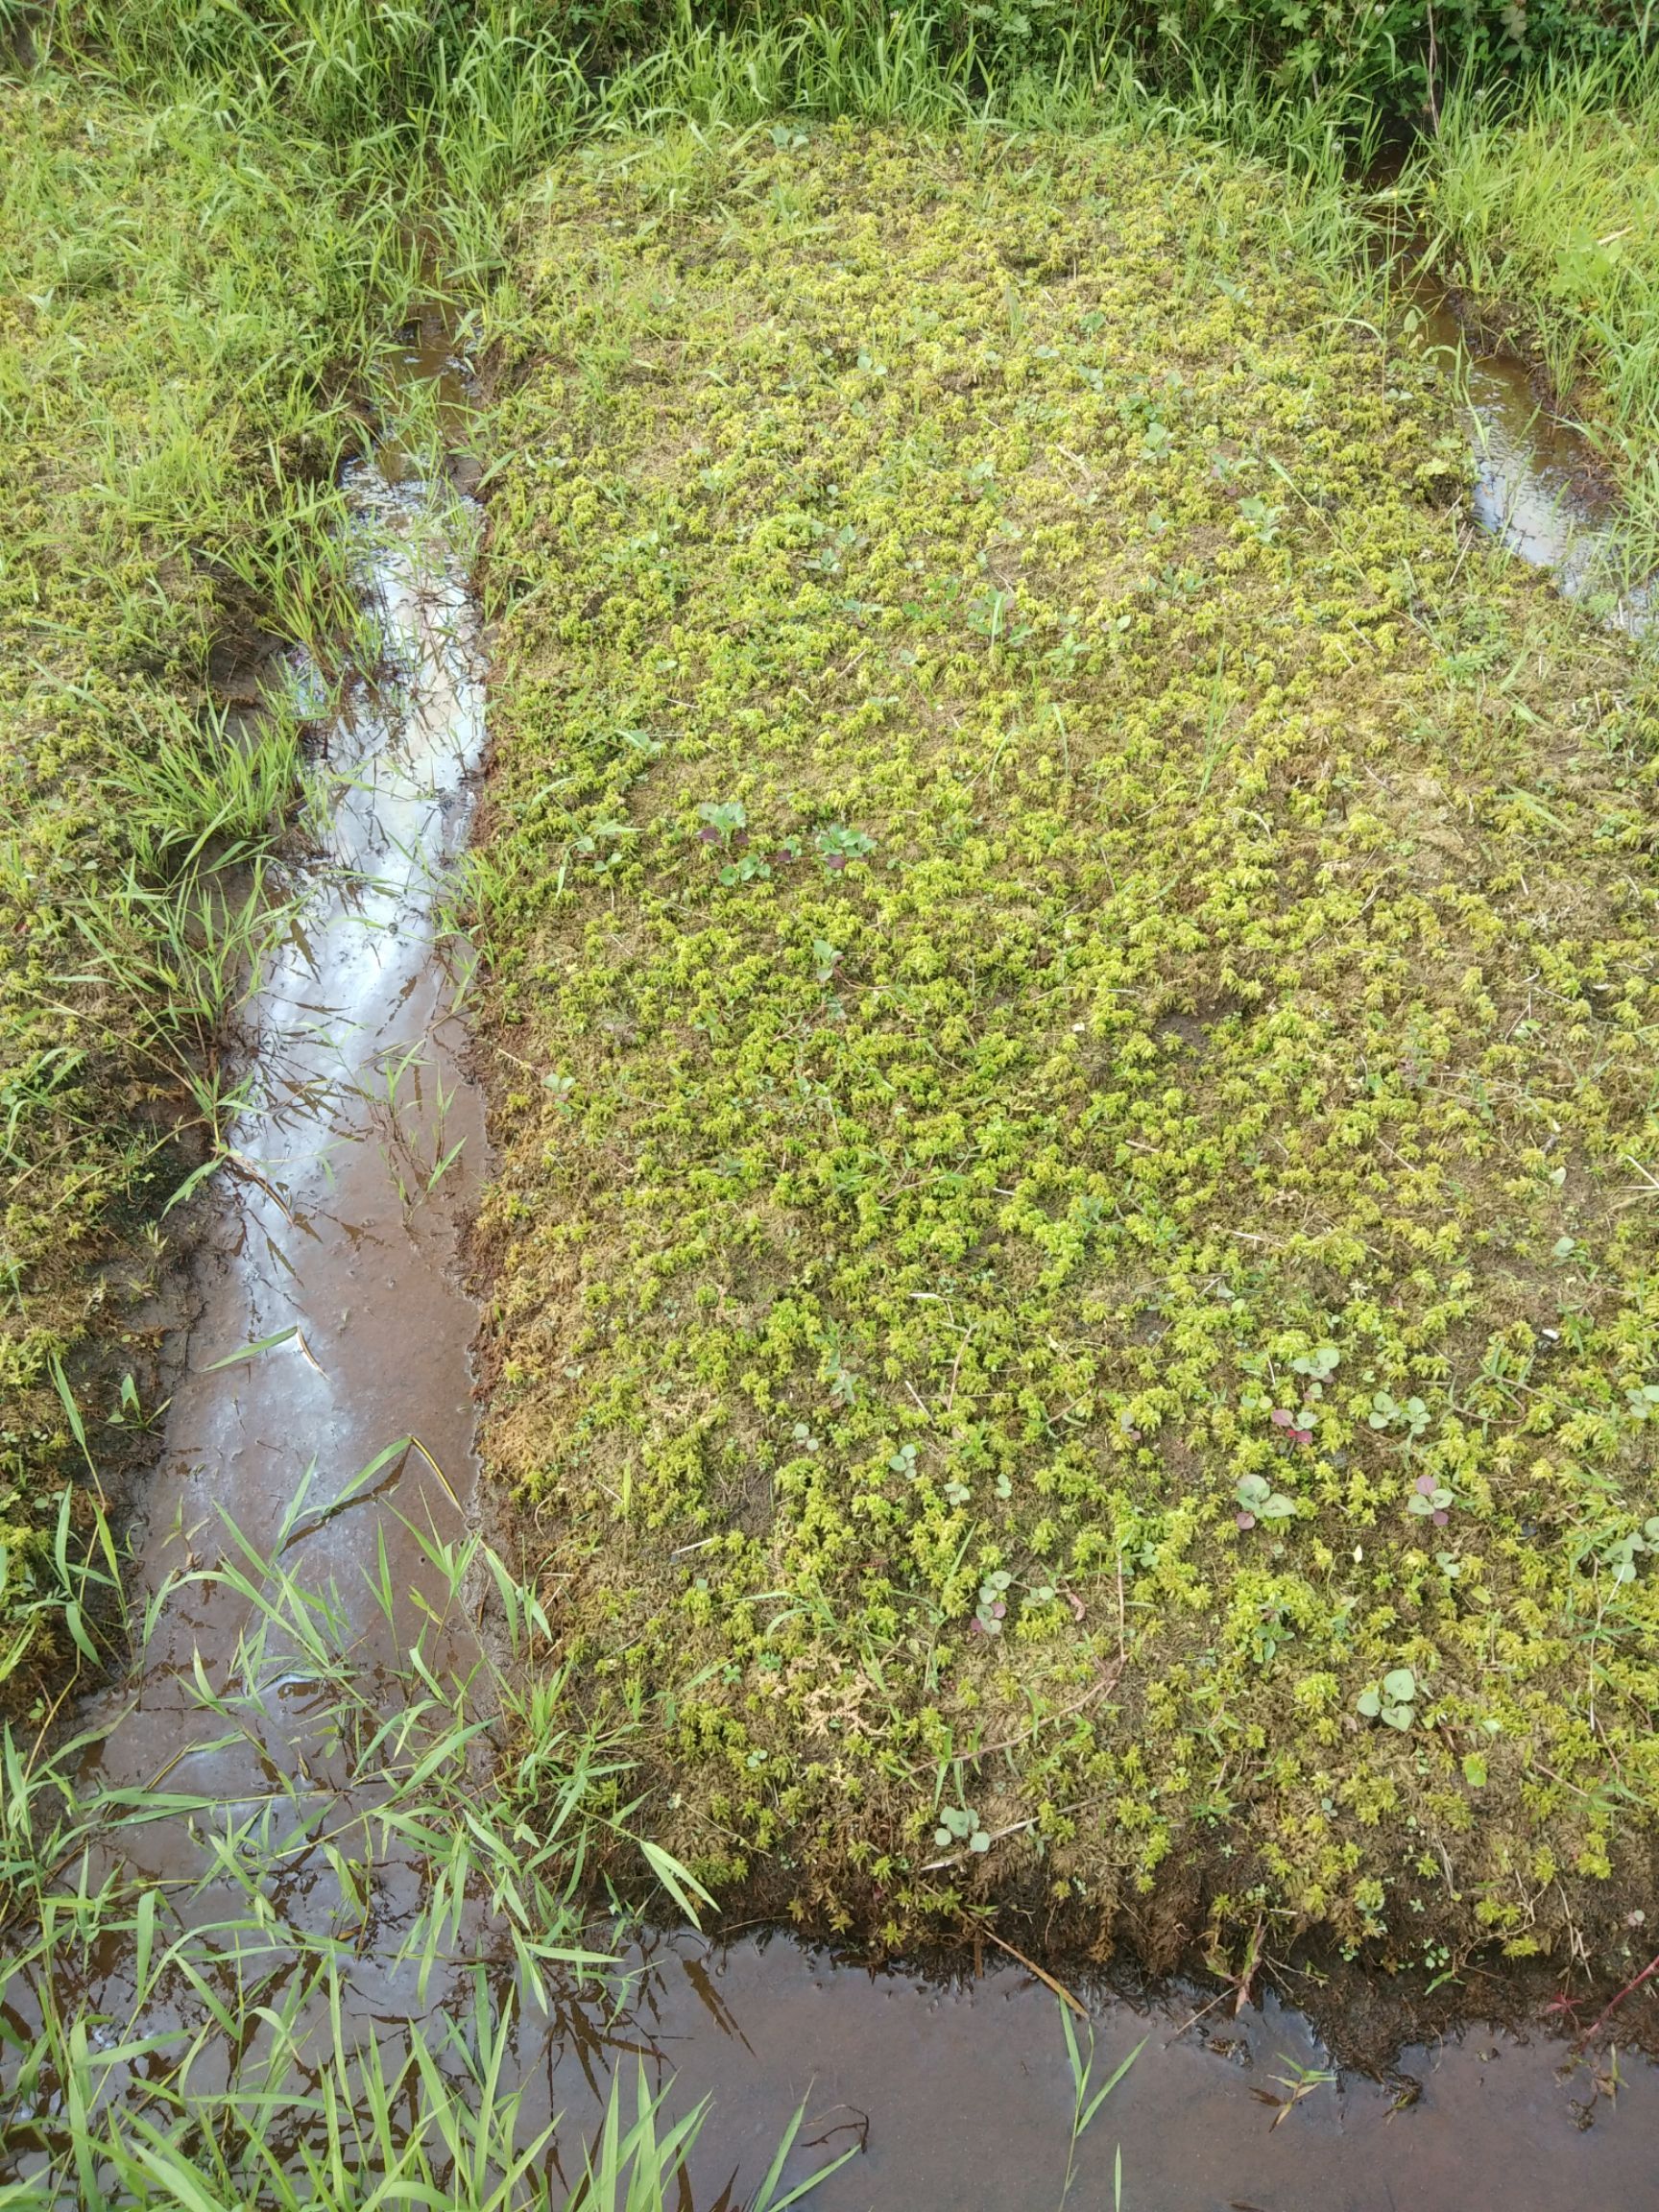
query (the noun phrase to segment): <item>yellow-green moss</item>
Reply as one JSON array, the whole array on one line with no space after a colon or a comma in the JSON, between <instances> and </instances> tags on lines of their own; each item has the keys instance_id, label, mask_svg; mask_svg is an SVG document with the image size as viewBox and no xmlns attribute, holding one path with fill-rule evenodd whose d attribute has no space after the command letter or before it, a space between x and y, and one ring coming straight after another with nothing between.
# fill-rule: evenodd
<instances>
[{"instance_id":1,"label":"yellow-green moss","mask_svg":"<svg viewBox=\"0 0 1659 2212\"><path fill-rule=\"evenodd\" d=\"M500 1166L485 1226L497 1261L488 1458L536 1504L553 1610L592 1691L654 1723L661 1835L709 1877L901 1938L982 1894L1050 1900L1071 1929L1167 1888L1197 1934L1272 1915L1410 1953L1416 1927L1540 1937L1656 1802L1659 1575L1628 1539L1653 1512L1659 1294L1653 1271L1654 932L1647 737L1624 653L1471 534L1451 409L1421 360L1334 316L1277 182L1227 156L1149 144L940 144L836 131L608 148L569 162L534 200L500 363L487 588L498 640L490 825L477 866ZM1394 1670L1416 1683L1409 1728L1363 1718L1356 1701ZM1238 1482L1255 1475L1292 1509L1241 1530Z\"/></svg>"}]
</instances>

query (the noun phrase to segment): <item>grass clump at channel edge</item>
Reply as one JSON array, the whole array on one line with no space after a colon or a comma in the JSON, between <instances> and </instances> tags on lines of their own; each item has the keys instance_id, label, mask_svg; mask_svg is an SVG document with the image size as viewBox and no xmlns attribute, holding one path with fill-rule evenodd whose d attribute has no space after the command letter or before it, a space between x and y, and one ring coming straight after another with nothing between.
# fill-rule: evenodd
<instances>
[{"instance_id":1,"label":"grass clump at channel edge","mask_svg":"<svg viewBox=\"0 0 1659 2212\"><path fill-rule=\"evenodd\" d=\"M1506 94L1465 87L1447 103L1438 132L1416 148L1398 187L1424 223L1430 252L1479 328L1536 358L1557 406L1584 421L1627 505L1622 527L1630 582L1644 583L1659 568L1659 62L1633 54L1576 68L1564 67Z\"/></svg>"},{"instance_id":2,"label":"grass clump at channel edge","mask_svg":"<svg viewBox=\"0 0 1659 2212\"><path fill-rule=\"evenodd\" d=\"M1068 144L778 127L604 147L564 163L526 203L514 323L499 350L486 592L499 640L490 825L475 865L500 1166L484 1226L498 1265L489 1460L531 1498L554 1545L564 1639L587 1691L650 1719L665 1838L711 1887L900 1942L1017 1902L1049 1942L1105 1943L1126 1920L1151 1961L1317 1929L1405 1964L1548 1947L1567 1914L1616 1948L1659 1790L1650 1714L1659 1301L1651 1262L1653 891L1644 855L1652 726L1632 659L1473 533L1461 502L1469 466L1432 370L1334 291L1292 187L1228 155L1124 133Z\"/></svg>"},{"instance_id":3,"label":"grass clump at channel edge","mask_svg":"<svg viewBox=\"0 0 1659 2212\"><path fill-rule=\"evenodd\" d=\"M406 309L419 278L417 253L372 146L346 154L307 148L252 104L198 92L139 108L94 74L48 65L0 84L6 180L0 193L0 413L9 453L0 511L0 1142L6 1204L0 1257L0 1705L28 1700L54 1639L52 1544L61 1494L86 1473L53 1366L67 1361L107 1475L154 1408L154 1340L135 1318L160 1255L142 1229L225 1131L240 1080L222 1049L282 900L271 864L301 794L302 757L297 709L237 717L215 691L251 651L301 646L326 668L358 621L336 480L341 460L365 443L358 406L383 329Z\"/></svg>"},{"instance_id":4,"label":"grass clump at channel edge","mask_svg":"<svg viewBox=\"0 0 1659 2212\"><path fill-rule=\"evenodd\" d=\"M535 1594L474 1537L454 1544L421 1535L424 1614L413 1635L384 1554L361 1613L282 1554L305 1543L309 1477L283 1518L283 1540L268 1559L228 1526L218 1559L170 1578L147 1604L126 1687L141 1682L169 1612L185 1603L242 1620L240 1629L172 1675L180 1688L165 1765L146 1789L110 1781L103 1758L141 1700L124 1698L54 1742L0 1722L0 2196L16 2212L168 2205L198 2212L421 2201L468 2212L590 2212L621 2199L646 2212L678 2200L709 2103L670 2115L671 2080L634 2007L637 1968L616 1956L635 1930L601 1903L605 1868L636 1853L688 1905L688 1876L634 1826L626 1735L584 1724L546 1657L549 1625ZM594 2084L589 2142L538 2096L536 2077L578 2022L585 2051L613 2056L609 2090ZM827 2160L786 2187L805 2108L786 2126L750 2212L783 2212L853 2153ZM479 1587L492 1591L502 1663L470 1643ZM392 1665L365 1659L366 1628L409 1638Z\"/></svg>"}]
</instances>

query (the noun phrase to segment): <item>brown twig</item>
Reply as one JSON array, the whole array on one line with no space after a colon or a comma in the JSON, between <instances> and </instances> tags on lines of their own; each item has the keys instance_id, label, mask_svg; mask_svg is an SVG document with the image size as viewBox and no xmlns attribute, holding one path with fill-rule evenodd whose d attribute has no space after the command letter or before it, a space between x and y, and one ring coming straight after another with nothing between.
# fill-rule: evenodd
<instances>
[{"instance_id":1,"label":"brown twig","mask_svg":"<svg viewBox=\"0 0 1659 2212\"><path fill-rule=\"evenodd\" d=\"M942 1417L948 1417L952 1409L962 1358L974 1332L974 1326L971 1325L963 1336L957 1349L949 1382Z\"/></svg>"},{"instance_id":2,"label":"brown twig","mask_svg":"<svg viewBox=\"0 0 1659 2212\"><path fill-rule=\"evenodd\" d=\"M1228 1982L1207 2004L1191 2014L1186 2022L1167 2038L1164 2047L1167 2049L1219 2005L1234 1993L1234 1984Z\"/></svg>"}]
</instances>

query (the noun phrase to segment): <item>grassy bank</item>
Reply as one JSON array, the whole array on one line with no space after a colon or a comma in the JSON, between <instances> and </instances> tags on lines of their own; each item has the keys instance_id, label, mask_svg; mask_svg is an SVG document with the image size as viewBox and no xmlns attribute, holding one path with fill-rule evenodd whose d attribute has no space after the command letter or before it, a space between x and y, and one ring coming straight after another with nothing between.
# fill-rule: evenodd
<instances>
[{"instance_id":1,"label":"grassy bank","mask_svg":"<svg viewBox=\"0 0 1659 2212\"><path fill-rule=\"evenodd\" d=\"M1503 98L1467 88L1447 103L1438 135L1423 143L1402 180L1402 194L1425 223L1431 258L1462 297L1476 326L1536 359L1544 390L1563 411L1584 421L1609 459L1611 474L1630 507L1630 565L1642 578L1659 565L1659 71L1651 60L1627 60L1553 73L1519 97Z\"/></svg>"},{"instance_id":2,"label":"grassy bank","mask_svg":"<svg viewBox=\"0 0 1659 2212\"><path fill-rule=\"evenodd\" d=\"M534 1502L579 1679L652 1730L666 1837L712 1886L901 1941L992 1900L1024 1907L1026 1940L1104 1942L1124 1914L1149 1958L1308 1927L1430 1967L1484 1940L1526 1954L1576 1922L1618 1949L1659 1786L1650 1732L1658 1311L1651 1262L1652 884L1643 856L1652 734L1626 653L1471 534L1460 504L1468 462L1426 364L1382 345L1308 206L1265 171L1130 132L1089 143L875 136L778 128L633 142L565 164L532 198L495 411L488 609L499 634L491 825L477 865L501 1171L484 1226L497 1261L490 1461Z\"/></svg>"},{"instance_id":3,"label":"grassy bank","mask_svg":"<svg viewBox=\"0 0 1659 2212\"><path fill-rule=\"evenodd\" d=\"M6 557L0 612L0 1131L5 1174L4 1319L0 1324L0 1703L23 1695L53 1648L66 1652L64 1560L54 1541L65 1494L96 1469L117 1474L154 1412L156 1223L168 1199L223 1140L238 1079L223 1052L252 959L280 902L271 864L301 795L298 715L283 708L239 723L228 694L277 647L305 646L325 670L355 618L337 526L341 456L361 448L373 354L417 283L416 257L372 146L339 156L282 132L272 118L204 95L134 107L111 86L49 68L0 86L6 177L0 205L0 399L9 454L0 504Z\"/></svg>"},{"instance_id":4,"label":"grassy bank","mask_svg":"<svg viewBox=\"0 0 1659 2212\"><path fill-rule=\"evenodd\" d=\"M855 11L734 35L680 21L661 44L602 80L583 70L604 52L553 20L493 5L444 11L429 23L348 5L307 17L240 6L187 19L172 7L93 3L72 11L0 10L17 46L0 99L8 163L0 228L8 303L0 332L0 395L13 462L0 495L10 553L0 601L7 836L0 851L0 1130L7 1200L0 1335L0 1701L28 1709L41 1667L75 1648L60 1519L85 1520L77 1486L113 1480L145 1454L157 1405L159 1218L224 1142L240 1082L228 1043L259 946L281 922L277 855L301 795L301 734L295 712L237 716L253 662L298 645L327 668L352 636L336 479L375 397L374 357L417 295L446 286L470 304L497 274L503 193L561 142L669 108L712 123L790 108L961 122L987 89L928 17L872 23ZM1079 51L1038 74L1016 67L991 105L1060 124L1142 93L1121 68L1108 82ZM1299 129L1293 105L1252 81L1166 119L1271 137ZM1315 115L1304 143L1326 145L1331 118Z\"/></svg>"}]
</instances>

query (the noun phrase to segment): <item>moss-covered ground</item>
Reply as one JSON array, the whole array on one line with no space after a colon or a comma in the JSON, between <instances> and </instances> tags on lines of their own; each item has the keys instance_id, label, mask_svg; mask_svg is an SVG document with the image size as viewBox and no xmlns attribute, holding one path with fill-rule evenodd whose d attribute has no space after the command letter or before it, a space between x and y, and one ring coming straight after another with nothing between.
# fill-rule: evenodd
<instances>
[{"instance_id":1,"label":"moss-covered ground","mask_svg":"<svg viewBox=\"0 0 1659 2212\"><path fill-rule=\"evenodd\" d=\"M1484 1941L1522 1955L1652 1904L1650 1822L1659 1795L1659 1380L1652 720L1629 652L1472 534L1450 396L1345 301L1288 188L1233 156L1138 141L985 143L780 129L591 149L533 194L499 350L486 588L497 641L493 784L476 870L499 1171L482 1230L494 1264L487 1457L534 1504L548 1593L589 1696L640 1717L655 1753L655 1829L716 1887L902 1943L989 1901L1022 1907L1024 1940L1109 1942L1126 1919L1149 1958L1309 1931L1434 1973Z\"/></svg>"}]
</instances>

